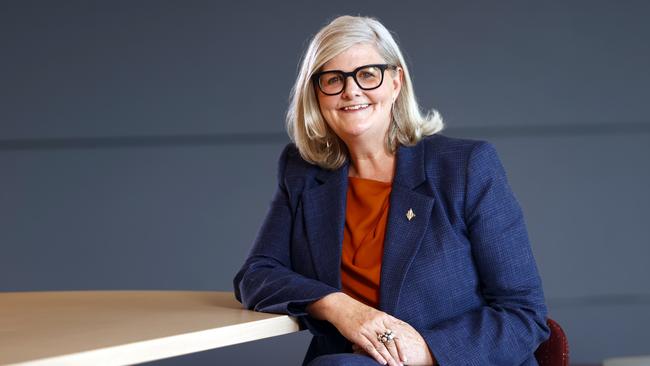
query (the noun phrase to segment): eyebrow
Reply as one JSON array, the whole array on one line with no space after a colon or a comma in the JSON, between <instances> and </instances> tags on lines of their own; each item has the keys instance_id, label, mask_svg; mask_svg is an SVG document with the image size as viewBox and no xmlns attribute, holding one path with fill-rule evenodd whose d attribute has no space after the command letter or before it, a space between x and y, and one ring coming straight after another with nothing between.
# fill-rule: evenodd
<instances>
[{"instance_id":1,"label":"eyebrow","mask_svg":"<svg viewBox=\"0 0 650 366\"><path fill-rule=\"evenodd\" d=\"M373 62L375 63L364 64L356 67L350 70L349 72L352 72L357 70L360 68L368 66L373 66L382 65L386 63L377 62ZM314 73L336 72L348 72L340 69L330 69L328 70L321 70Z\"/></svg>"}]
</instances>

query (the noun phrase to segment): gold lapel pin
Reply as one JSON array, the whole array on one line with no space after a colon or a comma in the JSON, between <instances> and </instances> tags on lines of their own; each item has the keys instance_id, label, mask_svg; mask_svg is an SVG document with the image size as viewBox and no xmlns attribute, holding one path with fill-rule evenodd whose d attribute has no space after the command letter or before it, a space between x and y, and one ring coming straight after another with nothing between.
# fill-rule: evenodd
<instances>
[{"instance_id":1,"label":"gold lapel pin","mask_svg":"<svg viewBox=\"0 0 650 366\"><path fill-rule=\"evenodd\" d=\"M410 221L416 216L412 209L410 208L406 214L407 219Z\"/></svg>"}]
</instances>

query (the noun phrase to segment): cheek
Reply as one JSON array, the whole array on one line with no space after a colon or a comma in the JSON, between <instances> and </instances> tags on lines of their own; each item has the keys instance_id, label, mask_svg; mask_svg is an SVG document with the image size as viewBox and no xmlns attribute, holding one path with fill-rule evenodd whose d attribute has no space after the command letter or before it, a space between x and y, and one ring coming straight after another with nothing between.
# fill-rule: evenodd
<instances>
[{"instance_id":1,"label":"cheek","mask_svg":"<svg viewBox=\"0 0 650 366\"><path fill-rule=\"evenodd\" d=\"M336 114L338 110L337 109L337 104L336 102L328 101L321 101L319 104L320 111L323 116L332 116Z\"/></svg>"},{"instance_id":2,"label":"cheek","mask_svg":"<svg viewBox=\"0 0 650 366\"><path fill-rule=\"evenodd\" d=\"M325 105L321 105L320 109L321 115L324 119L327 124L329 125L332 120L334 119L335 111L334 111L327 106Z\"/></svg>"},{"instance_id":3,"label":"cheek","mask_svg":"<svg viewBox=\"0 0 650 366\"><path fill-rule=\"evenodd\" d=\"M392 104L392 91L388 88L382 85L381 89L376 91L377 92L368 95L371 102L383 106Z\"/></svg>"},{"instance_id":4,"label":"cheek","mask_svg":"<svg viewBox=\"0 0 650 366\"><path fill-rule=\"evenodd\" d=\"M330 122L337 120L336 113L337 111L334 104L334 107L331 102L319 98L319 111L324 121L330 128L334 128Z\"/></svg>"},{"instance_id":5,"label":"cheek","mask_svg":"<svg viewBox=\"0 0 650 366\"><path fill-rule=\"evenodd\" d=\"M322 111L326 110L330 108L332 102L331 99L333 98L328 98L327 96L323 96L320 92L316 92L317 94L317 101L319 106L321 110Z\"/></svg>"}]
</instances>

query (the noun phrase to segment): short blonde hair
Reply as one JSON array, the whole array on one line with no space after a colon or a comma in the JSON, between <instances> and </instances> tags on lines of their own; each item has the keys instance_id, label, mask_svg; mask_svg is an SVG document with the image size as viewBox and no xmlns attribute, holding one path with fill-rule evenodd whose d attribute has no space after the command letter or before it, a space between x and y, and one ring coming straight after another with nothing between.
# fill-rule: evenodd
<instances>
[{"instance_id":1,"label":"short blonde hair","mask_svg":"<svg viewBox=\"0 0 650 366\"><path fill-rule=\"evenodd\" d=\"M369 17L349 16L342 16L336 18L320 30L311 41L302 59L298 75L292 90L286 121L288 134L297 147L303 159L326 169L335 169L341 167L349 157L344 143L327 124L320 112L312 77L327 62L342 52L357 44L372 44L387 63L400 67L403 71L402 88L392 108L392 119L385 141L388 151L395 152L399 144L410 146L416 144L423 136L432 135L443 129L443 122L439 113L434 109L422 114L416 99L409 72L402 54L391 34L378 20Z\"/></svg>"}]
</instances>

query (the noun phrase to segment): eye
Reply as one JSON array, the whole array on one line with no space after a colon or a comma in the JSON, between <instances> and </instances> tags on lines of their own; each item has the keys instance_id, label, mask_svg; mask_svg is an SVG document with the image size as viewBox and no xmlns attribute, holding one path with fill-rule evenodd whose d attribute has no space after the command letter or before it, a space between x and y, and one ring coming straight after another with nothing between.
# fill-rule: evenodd
<instances>
[{"instance_id":1,"label":"eye","mask_svg":"<svg viewBox=\"0 0 650 366\"><path fill-rule=\"evenodd\" d=\"M369 80L368 79L378 78L378 69L376 68L365 68L367 69L360 70L357 75L358 78Z\"/></svg>"},{"instance_id":2,"label":"eye","mask_svg":"<svg viewBox=\"0 0 650 366\"><path fill-rule=\"evenodd\" d=\"M323 77L322 75L321 81L323 81L323 85L333 85L337 84L341 82L341 76L339 75L324 75Z\"/></svg>"}]
</instances>

